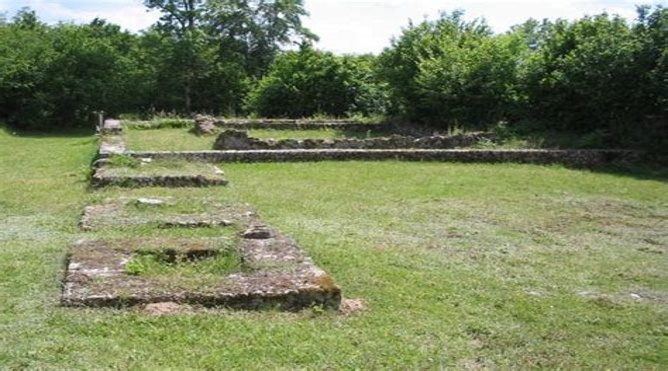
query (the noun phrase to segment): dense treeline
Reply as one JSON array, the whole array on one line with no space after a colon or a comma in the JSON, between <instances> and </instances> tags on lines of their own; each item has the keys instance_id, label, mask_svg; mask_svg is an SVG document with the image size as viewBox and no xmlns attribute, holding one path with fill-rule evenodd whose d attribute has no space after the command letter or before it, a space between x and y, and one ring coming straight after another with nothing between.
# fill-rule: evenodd
<instances>
[{"instance_id":1,"label":"dense treeline","mask_svg":"<svg viewBox=\"0 0 668 371\"><path fill-rule=\"evenodd\" d=\"M589 133L597 131L613 145L619 145L619 139L632 140L634 135L648 136L647 130L667 130L651 124L645 128L648 116L665 116L668 102L668 12L661 8L640 7L638 21L631 27L622 18L605 15L584 18L574 22L558 21L553 23L530 20L502 35L493 35L483 21L463 22L461 13L445 14L439 20L410 26L381 56L382 74L391 86L392 102L398 104L397 111L413 120L471 128L484 128L495 122L504 121L530 129Z\"/></svg>"},{"instance_id":2,"label":"dense treeline","mask_svg":"<svg viewBox=\"0 0 668 371\"><path fill-rule=\"evenodd\" d=\"M63 24L45 25L27 8L10 20L0 20L0 117L13 125L29 128L52 128L74 126L90 121L92 111L103 110L110 115L129 114L149 116L157 112L184 114L203 112L220 115L250 115L280 117L386 115L441 127L481 130L502 122L517 129L597 133L611 145L627 144L640 137L664 138L668 91L668 11L661 7L638 7L638 18L632 25L618 17L604 14L573 21L528 21L503 34L493 34L484 20L464 21L462 12L444 13L436 20L409 25L380 56L339 56L313 49L317 36L302 26L303 0L146 0L145 5L163 12L160 21L142 34L132 34L98 19L84 25Z\"/></svg>"},{"instance_id":3,"label":"dense treeline","mask_svg":"<svg viewBox=\"0 0 668 371\"><path fill-rule=\"evenodd\" d=\"M28 9L21 10L10 22L0 22L0 114L12 124L32 128L70 126L90 121L90 112L101 109L109 114L167 112L186 114L197 112L234 115L244 114L244 99L250 90L267 71L283 46L314 41L317 37L301 25L301 17L306 14L301 0L145 0L146 6L160 10L164 16L153 27L139 35L121 31L120 27L97 19L86 25L61 24L50 26L40 22L35 13Z\"/></svg>"}]
</instances>

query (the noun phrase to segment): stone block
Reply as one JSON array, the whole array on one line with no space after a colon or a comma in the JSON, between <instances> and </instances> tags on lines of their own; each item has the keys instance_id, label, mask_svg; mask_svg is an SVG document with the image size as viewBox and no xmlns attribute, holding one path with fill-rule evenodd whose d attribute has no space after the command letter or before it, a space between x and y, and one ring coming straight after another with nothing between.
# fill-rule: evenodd
<instances>
[{"instance_id":1,"label":"stone block","mask_svg":"<svg viewBox=\"0 0 668 371\"><path fill-rule=\"evenodd\" d=\"M103 122L101 133L104 135L105 134L116 135L121 135L122 133L122 125L120 120L108 119Z\"/></svg>"},{"instance_id":2,"label":"stone block","mask_svg":"<svg viewBox=\"0 0 668 371\"><path fill-rule=\"evenodd\" d=\"M114 186L134 188L147 187L199 187L226 186L228 182L223 171L217 167L207 164L200 163L200 167L193 164L189 164L189 169L184 169L180 171L178 167L171 167L168 173L163 173L160 169L159 162L154 162L150 159L143 159L135 168L121 167L112 165L109 161L99 163L92 176L90 184L92 188L100 188L110 186ZM194 173L193 168L197 168Z\"/></svg>"}]
</instances>

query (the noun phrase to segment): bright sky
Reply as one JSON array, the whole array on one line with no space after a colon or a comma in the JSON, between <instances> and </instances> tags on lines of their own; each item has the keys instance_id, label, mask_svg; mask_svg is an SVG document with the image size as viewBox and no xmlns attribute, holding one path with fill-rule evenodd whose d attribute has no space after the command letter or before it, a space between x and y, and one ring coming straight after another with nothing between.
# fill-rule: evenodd
<instances>
[{"instance_id":1,"label":"bright sky","mask_svg":"<svg viewBox=\"0 0 668 371\"><path fill-rule=\"evenodd\" d=\"M513 25L521 23L530 18L541 19L545 18L554 19L558 18L573 19L604 12L620 15L630 20L635 19L635 3L663 4L659 0L554 0L548 1L526 0L462 0L458 1L444 0L305 0L305 6L311 15L303 23L321 37L319 48L339 53L379 53L385 47L389 46L391 37L399 35L410 19L420 21L427 17L434 20L441 11L465 10L467 19L471 20L478 17L484 17L496 32L505 32ZM36 10L41 20L50 23L61 21L88 22L98 16L132 31L138 31L151 25L159 16L155 13L146 11L142 0L0 0L0 13L5 11L10 18L20 8L26 6Z\"/></svg>"}]
</instances>

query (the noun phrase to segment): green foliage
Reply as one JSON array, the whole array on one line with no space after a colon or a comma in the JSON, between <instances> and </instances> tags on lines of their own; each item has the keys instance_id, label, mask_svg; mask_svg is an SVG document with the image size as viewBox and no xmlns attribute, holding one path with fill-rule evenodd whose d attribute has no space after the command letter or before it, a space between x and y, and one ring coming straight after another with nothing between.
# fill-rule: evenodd
<instances>
[{"instance_id":1,"label":"green foliage","mask_svg":"<svg viewBox=\"0 0 668 371\"><path fill-rule=\"evenodd\" d=\"M424 102L436 116L428 118L435 122L443 122L470 129L485 128L492 124L508 118L510 108L514 105L516 74L516 57L519 53L512 37L473 37L459 42L452 39L441 40L439 55L423 59L419 65L419 73L416 80Z\"/></svg>"},{"instance_id":2,"label":"green foliage","mask_svg":"<svg viewBox=\"0 0 668 371\"><path fill-rule=\"evenodd\" d=\"M141 161L137 158L126 155L113 155L108 158L108 164L114 167L119 167L136 168L141 165Z\"/></svg>"},{"instance_id":3,"label":"green foliage","mask_svg":"<svg viewBox=\"0 0 668 371\"><path fill-rule=\"evenodd\" d=\"M162 52L152 58L158 77L169 76L164 80L157 79L156 100L152 106L158 109L176 110L184 113L213 111L233 115L239 114L242 101L248 90L250 82L264 74L283 45L317 38L301 24L301 17L307 15L302 0L279 0L275 1L257 0L246 1L238 0L146 0L145 4L150 8L159 10L164 14L153 29L153 43L161 47Z\"/></svg>"},{"instance_id":4,"label":"green foliage","mask_svg":"<svg viewBox=\"0 0 668 371\"><path fill-rule=\"evenodd\" d=\"M410 119L436 124L469 128L484 127L506 118L514 101L517 59L521 54L522 45L512 36L493 37L490 30L483 21L465 22L461 11L449 15L445 13L435 22L426 21L416 26L411 24L398 40L393 41L393 47L385 51L381 57L384 75L390 85L395 106Z\"/></svg>"},{"instance_id":5,"label":"green foliage","mask_svg":"<svg viewBox=\"0 0 668 371\"><path fill-rule=\"evenodd\" d=\"M247 109L255 115L266 117L287 117L298 118L319 115L338 117L344 117L354 112L368 114L385 112L384 86L374 78L374 58L370 56L356 57L337 57L331 53L315 50L310 45L304 44L299 51L288 52L280 56L267 74L250 93L247 100Z\"/></svg>"},{"instance_id":6,"label":"green foliage","mask_svg":"<svg viewBox=\"0 0 668 371\"><path fill-rule=\"evenodd\" d=\"M665 131L668 101L668 11L662 7L639 6L637 22L629 24L621 18L604 14L571 22L560 20L556 22L529 20L503 35L494 35L483 20L465 21L462 12L444 13L436 20L412 24L379 56L339 56L313 49L310 42L318 38L302 25L301 18L307 14L301 0L144 0L145 5L163 14L155 25L140 35L122 32L119 27L97 19L86 25L67 24L45 25L30 8L21 9L13 18L0 17L0 119L15 127L35 129L59 129L92 124L94 111L104 111L108 117L126 113L150 119L162 111L189 117L193 112L232 116L302 117L319 115L333 117L385 115L400 116L410 121L461 130L484 129L504 121L515 129L537 132L569 132L587 136L587 146L627 146L663 150L668 147ZM299 43L301 50L281 53L281 48Z\"/></svg>"},{"instance_id":7,"label":"green foliage","mask_svg":"<svg viewBox=\"0 0 668 371\"><path fill-rule=\"evenodd\" d=\"M133 35L121 31L119 27L98 19L87 25L60 24L48 26L40 22L35 12L25 9L19 12L11 22L0 21L0 116L12 125L31 129L60 129L65 127L80 126L92 121L92 111L105 111L108 117L124 113L169 111L189 114L193 111L232 114L240 113L243 100L253 81L265 72L282 45L317 38L301 25L301 17L306 14L301 0L264 1L212 0L203 1L147 0L145 5L162 11L164 15L156 25L142 35Z\"/></svg>"},{"instance_id":8,"label":"green foliage","mask_svg":"<svg viewBox=\"0 0 668 371\"><path fill-rule=\"evenodd\" d=\"M635 42L629 26L621 19L602 15L570 23L560 21L553 25L545 43L536 54L531 57L526 79L530 110L535 117L539 117L553 128L571 130L586 131L599 128L602 123L627 119L619 116L624 114L634 95L632 85L638 76L634 73L633 64Z\"/></svg>"},{"instance_id":9,"label":"green foliage","mask_svg":"<svg viewBox=\"0 0 668 371\"><path fill-rule=\"evenodd\" d=\"M148 269L147 267L149 263L144 260L155 260L149 255L139 255L134 257L129 261L125 264L124 271L126 274L137 276L141 275Z\"/></svg>"},{"instance_id":10,"label":"green foliage","mask_svg":"<svg viewBox=\"0 0 668 371\"><path fill-rule=\"evenodd\" d=\"M666 89L668 77L665 60L668 37L668 11L658 6L650 15L648 8L639 8L639 23L632 28L622 19L604 14L593 17L587 17L571 23L560 21L552 25L548 31L543 44L528 61L524 80L528 101L528 116L543 129L588 133L593 133L592 137L608 137L606 145L628 144L635 137L652 137L651 130L643 125L647 114L665 115Z\"/></svg>"},{"instance_id":11,"label":"green foliage","mask_svg":"<svg viewBox=\"0 0 668 371\"><path fill-rule=\"evenodd\" d=\"M381 116L387 114L389 110L389 93L388 84L382 80L379 74L380 67L378 62L378 58L372 55L363 55L359 56L342 56L343 69L347 72L348 81L346 83L352 94L352 102L347 110L350 117L361 117L360 121L369 118Z\"/></svg>"},{"instance_id":12,"label":"green foliage","mask_svg":"<svg viewBox=\"0 0 668 371\"><path fill-rule=\"evenodd\" d=\"M207 33L219 40L219 53L224 54L227 61L236 61L252 78L259 78L265 74L279 53L281 47L317 40L317 36L302 25L301 18L308 15L304 8L304 0L207 0L205 17Z\"/></svg>"},{"instance_id":13,"label":"green foliage","mask_svg":"<svg viewBox=\"0 0 668 371\"><path fill-rule=\"evenodd\" d=\"M90 120L93 111L103 109L112 114L122 108L127 108L126 103L130 98L127 94L130 83L125 75L128 65L127 54L132 44L133 36L120 31L120 27L96 20L87 25L60 24L53 27L46 26L33 19L34 13L29 17L24 15L15 19L15 23L0 27L0 109L0 116L6 117L9 124L26 128L52 129L79 126Z\"/></svg>"},{"instance_id":14,"label":"green foliage","mask_svg":"<svg viewBox=\"0 0 668 371\"><path fill-rule=\"evenodd\" d=\"M381 55L382 75L389 84L394 112L411 120L467 129L485 128L500 121L523 122L530 130L590 133L580 146L640 146L657 149L668 147L660 130L665 130L666 104L668 100L668 69L666 63L668 36L668 11L661 7L638 7L638 22L632 27L619 17L604 14L571 22L560 20L554 23L530 20L503 35L493 35L482 21L464 22L461 13L443 14L439 20L409 26L397 40ZM648 115L652 116L655 123L649 122Z\"/></svg>"}]
</instances>

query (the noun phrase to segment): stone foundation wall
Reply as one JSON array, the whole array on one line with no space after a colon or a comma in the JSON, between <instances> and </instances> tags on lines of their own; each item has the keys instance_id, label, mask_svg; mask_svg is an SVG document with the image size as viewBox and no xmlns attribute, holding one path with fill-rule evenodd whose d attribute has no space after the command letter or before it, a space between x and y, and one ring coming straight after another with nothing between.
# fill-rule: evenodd
<instances>
[{"instance_id":1,"label":"stone foundation wall","mask_svg":"<svg viewBox=\"0 0 668 371\"><path fill-rule=\"evenodd\" d=\"M192 176L182 175L184 176L162 176L158 175L152 176L120 176L101 174L96 172L91 179L90 188L101 188L111 186L125 187L129 188L150 187L170 187L174 188L183 187L201 187L222 186L227 185L228 180L200 175Z\"/></svg>"},{"instance_id":2,"label":"stone foundation wall","mask_svg":"<svg viewBox=\"0 0 668 371\"><path fill-rule=\"evenodd\" d=\"M482 163L562 164L566 166L578 168L595 168L615 164L636 163L642 160L642 152L622 150L467 150L435 150L413 149L372 150L340 149L338 150L270 150L222 151L193 151L171 152L167 151L149 152L142 152L126 151L126 155L142 158L163 159L177 159L215 163L226 162L305 162L328 161L347 161L351 160L366 161L392 160L411 161L428 161Z\"/></svg>"},{"instance_id":3,"label":"stone foundation wall","mask_svg":"<svg viewBox=\"0 0 668 371\"><path fill-rule=\"evenodd\" d=\"M183 151L127 151L121 135L104 135L98 158L103 159L113 154L121 154L141 158L181 160L213 163L230 162L289 162L346 161L352 160L365 161L393 160L408 161L427 161L485 163L497 163L562 164L566 166L580 168L594 168L616 164L640 163L653 160L643 152L627 150L486 150L464 149L433 149L428 142L433 141L442 146L467 146L483 138L492 138L487 134L479 133L448 137L436 136L419 138L411 137L414 146L416 141L428 149L413 148L391 149L259 149L235 150ZM227 124L252 125L274 125L283 123L291 125L301 122L297 120L218 120ZM250 141L251 145L269 146L271 141L262 141L245 136L244 141ZM376 139L381 141L404 140L410 137L397 137L404 139L381 138ZM370 126L366 124L353 123L353 125L361 125ZM319 124L308 120L309 124ZM300 146L305 147L304 140ZM347 125L347 121L340 124Z\"/></svg>"},{"instance_id":4,"label":"stone foundation wall","mask_svg":"<svg viewBox=\"0 0 668 371\"><path fill-rule=\"evenodd\" d=\"M369 131L378 132L385 132L417 137L435 135L442 130L441 129L420 125L413 125L396 121L390 121L378 123L365 123L353 120L302 120L280 119L250 119L246 120L234 119L217 119L211 116L199 115L195 118L193 131L199 135L209 135L214 133L213 128L224 129L245 130L260 129L283 130L314 130L331 129L343 131L365 132Z\"/></svg>"},{"instance_id":5,"label":"stone foundation wall","mask_svg":"<svg viewBox=\"0 0 668 371\"><path fill-rule=\"evenodd\" d=\"M241 130L262 129L293 130L308 130L333 129L359 131L388 129L392 127L391 124L374 124L364 123L353 120L305 120L283 119L252 119L247 120L239 119L213 119L213 124L217 127Z\"/></svg>"},{"instance_id":6,"label":"stone foundation wall","mask_svg":"<svg viewBox=\"0 0 668 371\"><path fill-rule=\"evenodd\" d=\"M451 136L432 136L416 138L411 136L394 135L386 137L363 139L350 138L336 139L311 139L297 140L293 139L273 140L265 140L249 137L247 131L227 130L219 135L214 144L214 149L219 150L284 150L307 149L449 149L474 145L483 139L493 140L496 136L485 133L470 133Z\"/></svg>"}]
</instances>

